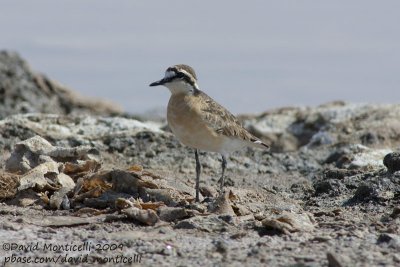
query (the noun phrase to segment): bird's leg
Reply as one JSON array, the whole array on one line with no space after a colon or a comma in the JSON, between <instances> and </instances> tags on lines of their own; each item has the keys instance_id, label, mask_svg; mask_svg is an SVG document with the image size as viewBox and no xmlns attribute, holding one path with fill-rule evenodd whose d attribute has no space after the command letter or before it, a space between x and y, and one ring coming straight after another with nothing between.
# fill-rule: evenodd
<instances>
[{"instance_id":1,"label":"bird's leg","mask_svg":"<svg viewBox=\"0 0 400 267\"><path fill-rule=\"evenodd\" d=\"M200 179L201 165L199 160L198 151L196 148L195 150L196 168L196 186L195 188L196 192L196 196L195 201L198 202L199 202L199 187Z\"/></svg>"},{"instance_id":2,"label":"bird's leg","mask_svg":"<svg viewBox=\"0 0 400 267\"><path fill-rule=\"evenodd\" d=\"M225 155L222 154L222 174L220 180L220 194L224 193L223 192L224 182L224 177L225 179L224 175L227 163Z\"/></svg>"}]
</instances>

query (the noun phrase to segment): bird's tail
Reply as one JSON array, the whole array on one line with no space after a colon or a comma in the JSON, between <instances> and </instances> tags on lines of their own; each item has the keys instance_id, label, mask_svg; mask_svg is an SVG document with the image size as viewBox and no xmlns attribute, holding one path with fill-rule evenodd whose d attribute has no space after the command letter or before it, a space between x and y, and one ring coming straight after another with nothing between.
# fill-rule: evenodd
<instances>
[{"instance_id":1,"label":"bird's tail","mask_svg":"<svg viewBox=\"0 0 400 267\"><path fill-rule=\"evenodd\" d=\"M271 148L266 144L264 143L260 140L255 138L250 140L254 146L260 148L268 150Z\"/></svg>"}]
</instances>

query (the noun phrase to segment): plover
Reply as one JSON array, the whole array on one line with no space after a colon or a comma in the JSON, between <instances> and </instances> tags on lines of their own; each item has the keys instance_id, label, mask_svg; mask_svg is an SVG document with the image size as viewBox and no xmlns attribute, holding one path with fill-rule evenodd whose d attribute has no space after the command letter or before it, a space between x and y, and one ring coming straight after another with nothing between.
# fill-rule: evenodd
<instances>
[{"instance_id":1,"label":"plover","mask_svg":"<svg viewBox=\"0 0 400 267\"><path fill-rule=\"evenodd\" d=\"M222 156L222 172L220 180L220 194L223 190L225 169L227 164L226 155L231 152L239 150L247 146L258 147L265 149L270 147L251 134L241 126L237 118L206 94L199 89L195 72L189 65L180 64L167 68L164 78L158 81L151 83L150 86L156 86L163 85L169 89L171 94L167 110L167 120L170 128L180 142L187 146L194 148L195 152L196 168L196 202L199 202L199 186L201 167L198 154L198 150L203 150L213 152L219 152Z\"/></svg>"}]
</instances>

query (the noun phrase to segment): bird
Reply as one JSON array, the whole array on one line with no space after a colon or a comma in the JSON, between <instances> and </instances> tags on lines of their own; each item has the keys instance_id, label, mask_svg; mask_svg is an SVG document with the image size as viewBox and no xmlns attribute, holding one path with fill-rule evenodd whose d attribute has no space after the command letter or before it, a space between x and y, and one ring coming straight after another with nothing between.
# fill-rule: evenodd
<instances>
[{"instance_id":1,"label":"bird","mask_svg":"<svg viewBox=\"0 0 400 267\"><path fill-rule=\"evenodd\" d=\"M224 185L225 171L227 164L226 158L229 153L240 150L246 147L256 147L268 150L269 146L243 128L238 119L229 111L205 93L199 89L197 77L193 68L184 64L178 64L167 68L163 78L150 84L149 86L165 86L170 90L171 94L167 108L167 120L169 127L173 133L181 143L194 149L196 165L196 170L195 201L199 203L199 190L201 167L199 159L199 150L204 151L221 153L222 160L221 169L222 167L221 177L219 180L219 193L222 194Z\"/></svg>"}]
</instances>

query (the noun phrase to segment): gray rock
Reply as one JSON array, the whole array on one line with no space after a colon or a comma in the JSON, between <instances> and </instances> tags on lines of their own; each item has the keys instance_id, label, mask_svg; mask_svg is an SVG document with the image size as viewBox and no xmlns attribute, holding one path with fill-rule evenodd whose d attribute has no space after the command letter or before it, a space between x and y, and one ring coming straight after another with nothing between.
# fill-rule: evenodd
<instances>
[{"instance_id":1,"label":"gray rock","mask_svg":"<svg viewBox=\"0 0 400 267\"><path fill-rule=\"evenodd\" d=\"M100 151L104 151L115 152L114 145L109 147L111 140L118 140L120 150L127 154L132 154L137 155L141 150L145 149L152 150L153 146L148 145L155 140L149 140L143 137L142 133L146 132L156 135L164 135L160 128L162 124L150 122L145 123L132 119L118 117L114 118L92 117L84 115L78 116L64 116L45 114L25 114L23 115L14 115L0 121L0 148L11 150L15 144L19 144L25 149L31 149L35 152L33 144L26 144L22 141L39 135L42 139L42 148L45 144L43 142L50 143L47 140L51 140L54 147L50 155L48 156L59 157L77 156L89 152L94 156ZM122 151L120 147L126 147ZM131 142L135 139L135 143Z\"/></svg>"},{"instance_id":2,"label":"gray rock","mask_svg":"<svg viewBox=\"0 0 400 267\"><path fill-rule=\"evenodd\" d=\"M328 267L343 267L352 266L351 263L350 259L345 255L339 255L335 253L331 252L329 252L327 253Z\"/></svg>"},{"instance_id":3,"label":"gray rock","mask_svg":"<svg viewBox=\"0 0 400 267\"><path fill-rule=\"evenodd\" d=\"M67 189L63 188L61 188L61 189L53 193L54 194L50 197L49 204L50 208L55 209L62 209L66 210L70 209L70 202L67 195L68 191Z\"/></svg>"},{"instance_id":4,"label":"gray rock","mask_svg":"<svg viewBox=\"0 0 400 267\"><path fill-rule=\"evenodd\" d=\"M161 220L169 222L173 221L177 221L188 217L189 215L186 210L185 208L177 207L167 207L163 206L165 207L160 207L158 210L158 215Z\"/></svg>"},{"instance_id":5,"label":"gray rock","mask_svg":"<svg viewBox=\"0 0 400 267\"><path fill-rule=\"evenodd\" d=\"M387 168L390 173L393 173L400 170L400 153L394 152L386 155L383 160L383 163Z\"/></svg>"},{"instance_id":6,"label":"gray rock","mask_svg":"<svg viewBox=\"0 0 400 267\"><path fill-rule=\"evenodd\" d=\"M322 180L324 181L319 181L314 184L313 186L315 191L315 195L319 196L320 195L325 194L329 194L332 196L336 195L340 195L343 191L344 190L341 182L336 180Z\"/></svg>"},{"instance_id":7,"label":"gray rock","mask_svg":"<svg viewBox=\"0 0 400 267\"><path fill-rule=\"evenodd\" d=\"M60 173L59 171L61 164L54 162L46 162L36 167L21 177L20 182L18 189L20 191L30 188L35 188L39 190L44 190L42 189L48 188L57 189L56 185L58 184L56 179L50 179L47 177L53 177L57 178Z\"/></svg>"},{"instance_id":8,"label":"gray rock","mask_svg":"<svg viewBox=\"0 0 400 267\"><path fill-rule=\"evenodd\" d=\"M399 217L400 217L400 207L395 207L392 212L390 216L391 217L395 219Z\"/></svg>"},{"instance_id":9,"label":"gray rock","mask_svg":"<svg viewBox=\"0 0 400 267\"><path fill-rule=\"evenodd\" d=\"M295 150L302 146L330 145L331 144L345 142L359 143L370 146L393 146L400 145L396 133L400 132L400 124L397 119L400 115L400 105L347 104L343 102L333 102L314 108L297 107L283 108L269 111L256 117L243 117L244 125L256 135L267 142L272 140L272 148L276 151L288 151ZM292 136L293 140L287 137L282 140L280 137L283 136ZM290 146L284 143L290 141Z\"/></svg>"},{"instance_id":10,"label":"gray rock","mask_svg":"<svg viewBox=\"0 0 400 267\"><path fill-rule=\"evenodd\" d=\"M64 114L80 114L84 113L89 114L106 115L121 114L121 109L114 104L108 103L104 101L97 101L85 99L64 86L52 80L48 79L45 75L34 72L30 67L17 53L5 51L0 51L0 119L15 114L37 112L41 113Z\"/></svg>"},{"instance_id":11,"label":"gray rock","mask_svg":"<svg viewBox=\"0 0 400 267\"><path fill-rule=\"evenodd\" d=\"M65 159L71 159L75 160L82 159L90 159L90 153L97 153L92 148L84 146L74 147L75 148L56 147L52 145L46 140L39 136L35 136L16 144L11 156L7 159L5 167L8 172L20 172L24 173L41 164L47 162L65 161Z\"/></svg>"},{"instance_id":12,"label":"gray rock","mask_svg":"<svg viewBox=\"0 0 400 267\"><path fill-rule=\"evenodd\" d=\"M55 162L50 158L39 158L43 153L44 155L55 148L46 140L39 136L35 136L31 138L23 141L16 144L14 150L9 158L7 159L5 167L7 171L12 172L20 172L24 173L39 165L39 161L44 161Z\"/></svg>"},{"instance_id":13,"label":"gray rock","mask_svg":"<svg viewBox=\"0 0 400 267\"><path fill-rule=\"evenodd\" d=\"M395 234L383 233L381 234L380 234L377 240L377 244L385 244L391 248L400 249L400 236Z\"/></svg>"},{"instance_id":14,"label":"gray rock","mask_svg":"<svg viewBox=\"0 0 400 267\"><path fill-rule=\"evenodd\" d=\"M372 199L373 198L377 197L377 189L372 185L366 184L364 183L360 185L355 192L353 197L355 200L362 201L367 201Z\"/></svg>"}]
</instances>

